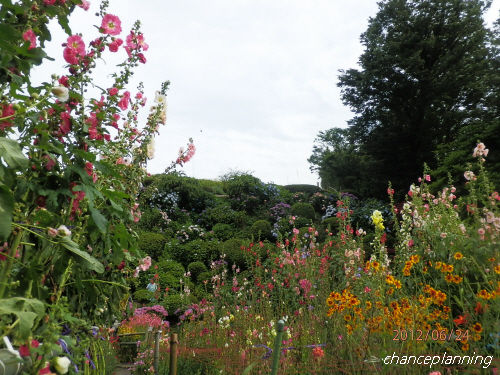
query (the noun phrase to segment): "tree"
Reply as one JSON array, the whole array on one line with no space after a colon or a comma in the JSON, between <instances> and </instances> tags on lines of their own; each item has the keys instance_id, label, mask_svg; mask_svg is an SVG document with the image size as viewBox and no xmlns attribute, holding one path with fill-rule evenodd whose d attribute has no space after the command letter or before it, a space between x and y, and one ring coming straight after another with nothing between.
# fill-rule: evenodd
<instances>
[{"instance_id":1,"label":"tree","mask_svg":"<svg viewBox=\"0 0 500 375\"><path fill-rule=\"evenodd\" d=\"M492 1L470 0L384 0L379 3L379 10L376 16L370 19L368 29L360 37L365 49L359 60L360 69L351 69L341 72L338 85L342 90L342 101L354 111L355 116L348 122L352 144L358 145L358 152L369 161L370 173L373 177L372 194L378 196L384 195L388 179L398 191L406 191L409 185L421 172L425 161L432 168L438 167L439 156L436 152L438 145L449 144L468 125L482 121L487 116L488 96L490 89L489 77L492 71L491 54L488 44L488 31L483 24L482 15ZM323 169L323 174L331 173Z\"/></svg>"},{"instance_id":2,"label":"tree","mask_svg":"<svg viewBox=\"0 0 500 375\"><path fill-rule=\"evenodd\" d=\"M371 191L370 187L372 178L370 174L369 159L350 140L350 133L349 129L343 128L333 128L326 131L320 131L315 141L312 155L308 160L311 165L310 170L318 172L321 179L322 188L327 189L331 188L341 191L348 191L360 196L371 196Z\"/></svg>"}]
</instances>

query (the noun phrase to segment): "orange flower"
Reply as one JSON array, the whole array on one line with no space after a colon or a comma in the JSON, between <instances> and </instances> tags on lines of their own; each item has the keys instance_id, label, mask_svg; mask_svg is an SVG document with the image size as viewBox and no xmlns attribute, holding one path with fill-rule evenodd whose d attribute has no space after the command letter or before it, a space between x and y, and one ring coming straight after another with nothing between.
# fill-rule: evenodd
<instances>
[{"instance_id":1,"label":"orange flower","mask_svg":"<svg viewBox=\"0 0 500 375\"><path fill-rule=\"evenodd\" d=\"M478 297L482 299L490 299L491 297L490 293L484 289L483 289L478 293Z\"/></svg>"},{"instance_id":2,"label":"orange flower","mask_svg":"<svg viewBox=\"0 0 500 375\"><path fill-rule=\"evenodd\" d=\"M457 284L461 283L463 280L463 278L458 275L454 275L453 278L453 282Z\"/></svg>"},{"instance_id":3,"label":"orange flower","mask_svg":"<svg viewBox=\"0 0 500 375\"><path fill-rule=\"evenodd\" d=\"M396 289L400 289L402 285L401 282L402 281L396 280L395 279L394 284L396 288Z\"/></svg>"},{"instance_id":4,"label":"orange flower","mask_svg":"<svg viewBox=\"0 0 500 375\"><path fill-rule=\"evenodd\" d=\"M479 315L479 314L483 314L484 313L486 309L486 305L484 306L480 304L482 303L478 302L477 302L475 307L474 309L475 313Z\"/></svg>"},{"instance_id":5,"label":"orange flower","mask_svg":"<svg viewBox=\"0 0 500 375\"><path fill-rule=\"evenodd\" d=\"M497 264L494 268L494 270L496 274L500 274L500 264Z\"/></svg>"},{"instance_id":6,"label":"orange flower","mask_svg":"<svg viewBox=\"0 0 500 375\"><path fill-rule=\"evenodd\" d=\"M475 332L480 333L481 333L483 329L482 330L482 325L478 322L474 324L472 328Z\"/></svg>"},{"instance_id":7,"label":"orange flower","mask_svg":"<svg viewBox=\"0 0 500 375\"><path fill-rule=\"evenodd\" d=\"M456 252L454 255L454 259L459 260L461 260L463 258L463 254L459 252Z\"/></svg>"},{"instance_id":8,"label":"orange flower","mask_svg":"<svg viewBox=\"0 0 500 375\"><path fill-rule=\"evenodd\" d=\"M447 274L445 278L445 280L449 283L453 282L453 275L451 274Z\"/></svg>"},{"instance_id":9,"label":"orange flower","mask_svg":"<svg viewBox=\"0 0 500 375\"><path fill-rule=\"evenodd\" d=\"M464 324L468 323L467 322L467 318L466 320L465 316L459 315L461 316L457 316L459 317L453 320L456 325L458 326Z\"/></svg>"}]
</instances>

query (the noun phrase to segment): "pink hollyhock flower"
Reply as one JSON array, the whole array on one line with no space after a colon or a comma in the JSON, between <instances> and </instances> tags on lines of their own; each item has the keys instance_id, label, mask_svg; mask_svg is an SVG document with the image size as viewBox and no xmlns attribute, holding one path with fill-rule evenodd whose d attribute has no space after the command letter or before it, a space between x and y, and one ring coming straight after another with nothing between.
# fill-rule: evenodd
<instances>
[{"instance_id":1,"label":"pink hollyhock flower","mask_svg":"<svg viewBox=\"0 0 500 375\"><path fill-rule=\"evenodd\" d=\"M66 135L70 132L71 128L71 117L69 113L67 112L62 112L60 116L61 120L61 125L60 123L59 129L62 136Z\"/></svg>"},{"instance_id":2,"label":"pink hollyhock flower","mask_svg":"<svg viewBox=\"0 0 500 375\"><path fill-rule=\"evenodd\" d=\"M145 58L144 54L140 53L136 56L138 56L140 62L144 64L147 62L146 58Z\"/></svg>"},{"instance_id":3,"label":"pink hollyhock flower","mask_svg":"<svg viewBox=\"0 0 500 375\"><path fill-rule=\"evenodd\" d=\"M70 64L75 65L79 63L79 58L86 56L85 49L85 43L79 35L74 35L67 38L67 47L64 49L63 54L64 59Z\"/></svg>"},{"instance_id":4,"label":"pink hollyhock flower","mask_svg":"<svg viewBox=\"0 0 500 375\"><path fill-rule=\"evenodd\" d=\"M23 39L30 42L30 46L28 48L29 50L35 48L36 48L36 36L32 29L28 29L24 34L23 32Z\"/></svg>"},{"instance_id":5,"label":"pink hollyhock flower","mask_svg":"<svg viewBox=\"0 0 500 375\"><path fill-rule=\"evenodd\" d=\"M46 367L42 369L39 371L39 375L53 374L50 368L50 364L48 362L46 366Z\"/></svg>"},{"instance_id":6,"label":"pink hollyhock flower","mask_svg":"<svg viewBox=\"0 0 500 375\"><path fill-rule=\"evenodd\" d=\"M101 26L101 28L103 32L111 35L119 35L122 31L121 27L121 23L120 19L116 16L111 14L106 14L103 18Z\"/></svg>"},{"instance_id":7,"label":"pink hollyhock flower","mask_svg":"<svg viewBox=\"0 0 500 375\"><path fill-rule=\"evenodd\" d=\"M12 126L12 122L10 116L14 115L15 111L12 104L4 105L6 104L2 105L2 110L0 116L0 118L4 118L9 117L0 122L0 130L3 130L7 128Z\"/></svg>"},{"instance_id":8,"label":"pink hollyhock flower","mask_svg":"<svg viewBox=\"0 0 500 375\"><path fill-rule=\"evenodd\" d=\"M60 77L58 81L60 85L67 87L69 86L69 80L67 76L64 76Z\"/></svg>"},{"instance_id":9,"label":"pink hollyhock flower","mask_svg":"<svg viewBox=\"0 0 500 375\"><path fill-rule=\"evenodd\" d=\"M90 6L90 2L85 0L82 0L82 3L77 5L82 8L86 11L88 10Z\"/></svg>"},{"instance_id":10,"label":"pink hollyhock flower","mask_svg":"<svg viewBox=\"0 0 500 375\"><path fill-rule=\"evenodd\" d=\"M48 229L48 235L53 238L57 236L58 232L58 230L54 228L50 227Z\"/></svg>"},{"instance_id":11,"label":"pink hollyhock flower","mask_svg":"<svg viewBox=\"0 0 500 375\"><path fill-rule=\"evenodd\" d=\"M123 95L121 100L119 101L118 105L122 110L126 110L128 108L128 104L130 99L130 92L128 91L126 91Z\"/></svg>"},{"instance_id":12,"label":"pink hollyhock flower","mask_svg":"<svg viewBox=\"0 0 500 375\"><path fill-rule=\"evenodd\" d=\"M54 5L56 2L56 0L44 0L44 4L47 5Z\"/></svg>"},{"instance_id":13,"label":"pink hollyhock flower","mask_svg":"<svg viewBox=\"0 0 500 375\"><path fill-rule=\"evenodd\" d=\"M149 256L147 256L141 260L141 265L140 263L139 268L143 271L147 271L150 267L152 263L151 257Z\"/></svg>"},{"instance_id":14,"label":"pink hollyhock flower","mask_svg":"<svg viewBox=\"0 0 500 375\"><path fill-rule=\"evenodd\" d=\"M430 182L431 180L431 176L429 175L425 175L424 177L427 182Z\"/></svg>"},{"instance_id":15,"label":"pink hollyhock flower","mask_svg":"<svg viewBox=\"0 0 500 375\"><path fill-rule=\"evenodd\" d=\"M109 50L112 52L117 52L119 48L123 43L123 40L119 38L118 38L114 40L109 44Z\"/></svg>"},{"instance_id":16,"label":"pink hollyhock flower","mask_svg":"<svg viewBox=\"0 0 500 375\"><path fill-rule=\"evenodd\" d=\"M43 158L46 159L45 166L46 169L50 171L56 164L56 161L48 155L44 155Z\"/></svg>"},{"instance_id":17,"label":"pink hollyhock flower","mask_svg":"<svg viewBox=\"0 0 500 375\"><path fill-rule=\"evenodd\" d=\"M81 56L85 56L85 44L81 36L77 35L73 35L67 38L67 48L69 48L74 51L75 51L76 54Z\"/></svg>"},{"instance_id":18,"label":"pink hollyhock flower","mask_svg":"<svg viewBox=\"0 0 500 375\"><path fill-rule=\"evenodd\" d=\"M117 94L119 90L117 89L119 88L114 87L109 89L108 88L108 92L110 96L113 96Z\"/></svg>"}]
</instances>

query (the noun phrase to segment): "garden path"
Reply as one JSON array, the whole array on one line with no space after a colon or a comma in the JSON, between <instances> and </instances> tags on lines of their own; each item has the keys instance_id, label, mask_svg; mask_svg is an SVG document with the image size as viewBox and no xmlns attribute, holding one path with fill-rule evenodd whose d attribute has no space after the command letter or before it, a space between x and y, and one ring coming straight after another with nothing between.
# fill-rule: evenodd
<instances>
[{"instance_id":1,"label":"garden path","mask_svg":"<svg viewBox=\"0 0 500 375\"><path fill-rule=\"evenodd\" d=\"M118 364L113 374L114 375L132 375L132 373L128 370L129 364Z\"/></svg>"}]
</instances>

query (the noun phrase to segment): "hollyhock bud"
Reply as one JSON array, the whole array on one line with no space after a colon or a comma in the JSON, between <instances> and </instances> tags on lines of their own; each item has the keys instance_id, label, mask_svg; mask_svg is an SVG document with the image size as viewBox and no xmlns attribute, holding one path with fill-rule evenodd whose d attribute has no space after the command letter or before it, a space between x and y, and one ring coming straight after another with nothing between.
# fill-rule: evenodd
<instances>
[{"instance_id":1,"label":"hollyhock bud","mask_svg":"<svg viewBox=\"0 0 500 375\"><path fill-rule=\"evenodd\" d=\"M71 236L71 231L64 225L62 225L57 228L57 230L59 235L64 236Z\"/></svg>"},{"instance_id":2,"label":"hollyhock bud","mask_svg":"<svg viewBox=\"0 0 500 375\"><path fill-rule=\"evenodd\" d=\"M57 87L53 87L51 91L61 102L67 102L69 99L69 91L67 87L63 86L55 86Z\"/></svg>"}]
</instances>

